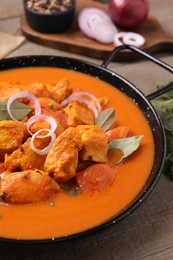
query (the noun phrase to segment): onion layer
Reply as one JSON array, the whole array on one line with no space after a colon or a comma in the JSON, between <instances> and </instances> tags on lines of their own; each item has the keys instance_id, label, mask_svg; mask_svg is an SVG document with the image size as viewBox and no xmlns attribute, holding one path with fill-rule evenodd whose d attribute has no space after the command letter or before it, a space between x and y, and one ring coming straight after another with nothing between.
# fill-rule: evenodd
<instances>
[{"instance_id":1,"label":"onion layer","mask_svg":"<svg viewBox=\"0 0 173 260\"><path fill-rule=\"evenodd\" d=\"M32 135L33 135L31 131L30 132L30 128L31 124L32 124L38 120L43 120L47 122L50 125L51 129L49 129L53 132L55 131L57 127L57 123L55 119L53 117L43 114L40 114L33 116L28 120L26 125L27 127L28 132Z\"/></svg>"},{"instance_id":2,"label":"onion layer","mask_svg":"<svg viewBox=\"0 0 173 260\"><path fill-rule=\"evenodd\" d=\"M77 92L76 92L72 94L66 99L62 101L61 106L63 107L67 105L69 103L73 101L78 101L82 103L85 103L93 112L96 119L98 115L101 111L101 106L96 96L95 96L89 92L85 91L79 91ZM93 100L95 102L96 106L91 102L89 101L85 98L81 97L82 96L86 96Z\"/></svg>"},{"instance_id":3,"label":"onion layer","mask_svg":"<svg viewBox=\"0 0 173 260\"><path fill-rule=\"evenodd\" d=\"M115 45L118 47L119 46L123 44L124 44L123 39L124 35L125 37L126 32L121 32L117 33L114 37L114 41L113 39Z\"/></svg>"},{"instance_id":4,"label":"onion layer","mask_svg":"<svg viewBox=\"0 0 173 260\"><path fill-rule=\"evenodd\" d=\"M99 113L100 111L101 113L101 108L102 110L100 103L101 102L99 102L97 97L91 93L86 91L79 91L74 93L70 96L76 95L74 96L78 95L76 96L87 96L92 99L95 103Z\"/></svg>"},{"instance_id":5,"label":"onion layer","mask_svg":"<svg viewBox=\"0 0 173 260\"><path fill-rule=\"evenodd\" d=\"M120 32L114 35L114 39L113 40L115 45L118 46L122 45L123 44L132 45L138 47L139 47L143 46L145 42L145 38L141 35L137 33L131 32Z\"/></svg>"},{"instance_id":6,"label":"onion layer","mask_svg":"<svg viewBox=\"0 0 173 260\"><path fill-rule=\"evenodd\" d=\"M75 96L71 96L65 100L61 103L62 107L66 106L67 104L73 101L77 101L85 104L93 111L95 119L96 117L97 119L98 114L99 114L97 109L91 102L84 98Z\"/></svg>"},{"instance_id":7,"label":"onion layer","mask_svg":"<svg viewBox=\"0 0 173 260\"><path fill-rule=\"evenodd\" d=\"M25 98L27 99L34 104L35 108L35 115L37 115L41 114L41 107L39 102L37 98L31 93L24 91L20 91L10 96L7 102L7 110L10 116L13 120L17 121L13 116L10 110L11 105L13 102L15 100L19 98Z\"/></svg>"},{"instance_id":8,"label":"onion layer","mask_svg":"<svg viewBox=\"0 0 173 260\"><path fill-rule=\"evenodd\" d=\"M48 154L49 151L52 145L56 138L56 136L54 132L49 129L44 128L39 130L36 133L35 132L31 138L31 143L30 141L31 148L36 154L40 155L44 155ZM51 139L49 143L49 145L42 149L39 149L35 147L34 143L34 139L37 138L45 138L47 137L51 137ZM47 131L49 133L43 136L38 136L39 133L43 131Z\"/></svg>"},{"instance_id":9,"label":"onion layer","mask_svg":"<svg viewBox=\"0 0 173 260\"><path fill-rule=\"evenodd\" d=\"M145 42L145 40L143 36L137 33L132 32L128 32L128 34L127 32L123 38L124 43L128 45L133 45L137 47L141 47Z\"/></svg>"}]
</instances>

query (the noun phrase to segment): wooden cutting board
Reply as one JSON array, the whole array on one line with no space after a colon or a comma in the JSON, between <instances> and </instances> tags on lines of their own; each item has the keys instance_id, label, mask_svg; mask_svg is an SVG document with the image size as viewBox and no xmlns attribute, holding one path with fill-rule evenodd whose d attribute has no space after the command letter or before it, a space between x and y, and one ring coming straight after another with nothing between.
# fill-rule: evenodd
<instances>
[{"instance_id":1,"label":"wooden cutting board","mask_svg":"<svg viewBox=\"0 0 173 260\"><path fill-rule=\"evenodd\" d=\"M40 44L57 49L61 50L75 53L95 58L105 59L108 53L113 50L116 46L113 44L102 44L94 40L87 38L79 29L77 23L77 16L79 12L82 8L89 7L97 7L102 9L106 11L108 10L108 5L104 4L91 0L81 0L77 1L76 12L74 22L71 28L63 33L53 34L46 34L40 33L32 29L28 24L24 16L22 17L21 22L21 27L24 35L30 40L36 43ZM149 16L147 20L139 27L135 31L139 33L145 37L146 41L145 45L140 48L151 54L159 51L162 52L167 51L173 52L173 36L165 31L161 26L155 17ZM123 51L115 59L119 61L124 61L131 60L137 58L133 53L129 52Z\"/></svg>"}]
</instances>

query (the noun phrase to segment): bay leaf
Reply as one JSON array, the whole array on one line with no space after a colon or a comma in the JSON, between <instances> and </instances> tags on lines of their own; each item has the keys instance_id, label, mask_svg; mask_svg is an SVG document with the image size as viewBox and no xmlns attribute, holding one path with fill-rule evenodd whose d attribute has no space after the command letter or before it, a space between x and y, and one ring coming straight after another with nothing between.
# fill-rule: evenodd
<instances>
[{"instance_id":1,"label":"bay leaf","mask_svg":"<svg viewBox=\"0 0 173 260\"><path fill-rule=\"evenodd\" d=\"M109 108L101 112L98 116L95 121L95 124L101 126L104 131L107 131L113 123L115 119L115 109L113 108Z\"/></svg>"},{"instance_id":2,"label":"bay leaf","mask_svg":"<svg viewBox=\"0 0 173 260\"><path fill-rule=\"evenodd\" d=\"M14 118L19 121L23 120L32 110L28 105L23 104L23 103L16 100L11 104L11 106L10 110ZM7 110L7 103L8 99L5 100L1 101L0 102L0 120L12 120Z\"/></svg>"},{"instance_id":3,"label":"bay leaf","mask_svg":"<svg viewBox=\"0 0 173 260\"><path fill-rule=\"evenodd\" d=\"M62 190L69 196L72 197L78 196L77 195L82 191L78 188L73 189L71 188L72 189L67 188Z\"/></svg>"},{"instance_id":4,"label":"bay leaf","mask_svg":"<svg viewBox=\"0 0 173 260\"><path fill-rule=\"evenodd\" d=\"M112 141L108 144L108 148L109 150L114 149L118 149L122 151L123 153L123 154L120 159L116 164L120 163L121 161L130 155L135 151L136 151L139 146L140 142L141 138L142 140L143 135L139 135L141 136L135 136L127 138L117 139Z\"/></svg>"}]
</instances>

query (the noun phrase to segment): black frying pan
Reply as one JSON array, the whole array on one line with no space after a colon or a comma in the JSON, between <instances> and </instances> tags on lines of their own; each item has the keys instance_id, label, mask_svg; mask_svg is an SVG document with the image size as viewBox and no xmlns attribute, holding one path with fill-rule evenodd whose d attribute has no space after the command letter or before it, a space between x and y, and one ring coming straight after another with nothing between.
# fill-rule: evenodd
<instances>
[{"instance_id":1,"label":"black frying pan","mask_svg":"<svg viewBox=\"0 0 173 260\"><path fill-rule=\"evenodd\" d=\"M172 83L147 97L131 83L116 73L111 71L106 68L109 63L115 55L116 55L122 50L134 51L138 55L142 55L158 65L172 73L173 73L173 67L136 48L131 46L123 45L113 50L102 64L101 66L75 59L55 56L27 56L4 59L0 61L0 69L1 71L14 68L43 66L50 67L55 67L78 71L98 78L110 84L122 92L135 102L146 118L149 124L153 134L155 145L155 153L153 166L149 177L144 187L137 196L126 209L117 216L99 226L83 232L65 237L55 238L54 240L50 239L40 240L17 240L0 238L0 243L36 244L51 243L56 242L65 241L89 235L110 226L115 224L125 217L126 217L138 207L152 191L157 183L163 169L166 152L166 140L163 126L158 115L149 100L173 88L173 84Z\"/></svg>"}]
</instances>

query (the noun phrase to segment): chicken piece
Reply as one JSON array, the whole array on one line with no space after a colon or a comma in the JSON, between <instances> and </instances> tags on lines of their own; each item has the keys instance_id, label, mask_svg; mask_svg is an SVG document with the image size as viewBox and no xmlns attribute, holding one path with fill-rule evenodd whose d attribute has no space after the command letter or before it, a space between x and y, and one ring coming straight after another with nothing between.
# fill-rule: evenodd
<instances>
[{"instance_id":1,"label":"chicken piece","mask_svg":"<svg viewBox=\"0 0 173 260\"><path fill-rule=\"evenodd\" d=\"M5 168L10 171L22 170L35 169L43 169L43 167L46 157L46 155L41 155L37 154L31 149L30 142L31 138L28 138L26 142L23 144L16 150L10 155L5 154L5 159L4 164ZM40 138L35 138L35 140L34 144L37 149L42 149L48 145L50 140L49 138L45 138L39 139Z\"/></svg>"},{"instance_id":2,"label":"chicken piece","mask_svg":"<svg viewBox=\"0 0 173 260\"><path fill-rule=\"evenodd\" d=\"M27 171L19 172L15 172L5 175L4 179L1 183L1 197L4 197L4 200L9 202L16 203L24 204L25 203L31 203L43 201L48 200L54 196L59 190L60 192L60 188L59 186L54 179L47 175L37 170L33 171L34 170L25 170Z\"/></svg>"},{"instance_id":3,"label":"chicken piece","mask_svg":"<svg viewBox=\"0 0 173 260\"><path fill-rule=\"evenodd\" d=\"M17 121L9 120L2 120L4 121L0 121L0 160L3 160L4 156L7 152L9 154L11 153L21 145L24 135L24 130L23 123Z\"/></svg>"},{"instance_id":4,"label":"chicken piece","mask_svg":"<svg viewBox=\"0 0 173 260\"><path fill-rule=\"evenodd\" d=\"M61 108L60 104L56 102L52 99L48 98L38 98L39 102L41 106L42 113L52 117L57 121L57 130L55 132L57 136L62 132L68 127L67 124L67 116L65 112Z\"/></svg>"},{"instance_id":5,"label":"chicken piece","mask_svg":"<svg viewBox=\"0 0 173 260\"><path fill-rule=\"evenodd\" d=\"M28 116L27 116L21 121L23 124L23 131L24 135L23 140L23 144L28 138L29 136L30 138L30 134L27 128L27 125L26 124L28 120Z\"/></svg>"},{"instance_id":6,"label":"chicken piece","mask_svg":"<svg viewBox=\"0 0 173 260\"><path fill-rule=\"evenodd\" d=\"M44 114L54 118L56 120L57 124L57 128L55 131L56 136L57 136L61 133L68 127L67 122L67 116L65 112L61 108L60 104L59 104L52 99L44 97L45 98L38 98L39 104L40 102L42 114ZM37 120L37 121L32 124L31 123L30 130L33 134L34 133L39 130L43 128L50 128L49 124L44 120ZM28 118L24 121L27 122Z\"/></svg>"},{"instance_id":7,"label":"chicken piece","mask_svg":"<svg viewBox=\"0 0 173 260\"><path fill-rule=\"evenodd\" d=\"M65 112L63 111L65 110L59 110L54 113L56 113L55 118L58 122L63 128L64 130L68 128L67 120L67 116Z\"/></svg>"},{"instance_id":8,"label":"chicken piece","mask_svg":"<svg viewBox=\"0 0 173 260\"><path fill-rule=\"evenodd\" d=\"M50 85L49 88L49 90L53 99L57 102L60 103L69 96L72 92L72 88L71 88L68 80L66 79L62 79L54 86Z\"/></svg>"},{"instance_id":9,"label":"chicken piece","mask_svg":"<svg viewBox=\"0 0 173 260\"><path fill-rule=\"evenodd\" d=\"M4 164L2 161L0 164L0 187L1 185L2 180L3 181L5 173L7 172L4 166Z\"/></svg>"},{"instance_id":10,"label":"chicken piece","mask_svg":"<svg viewBox=\"0 0 173 260\"><path fill-rule=\"evenodd\" d=\"M45 97L42 97L38 98L38 100L40 104L42 113L44 114L45 113L49 113L50 111L54 111L54 112L60 109L61 109L61 108L60 104L55 101L51 98Z\"/></svg>"},{"instance_id":11,"label":"chicken piece","mask_svg":"<svg viewBox=\"0 0 173 260\"><path fill-rule=\"evenodd\" d=\"M71 127L69 127L61 134L59 136L55 141L50 150L47 156L44 166L45 172L46 170L49 174L53 174L54 178L58 181L57 182L63 183L68 181L73 178L76 174L76 170L78 162L78 157L79 151L82 147L82 141L80 136L78 132L75 128Z\"/></svg>"},{"instance_id":12,"label":"chicken piece","mask_svg":"<svg viewBox=\"0 0 173 260\"><path fill-rule=\"evenodd\" d=\"M22 83L18 81L1 81L0 84L0 99L1 101L6 99L8 98L15 93L19 91L24 90L26 89L26 85L25 85Z\"/></svg>"},{"instance_id":13,"label":"chicken piece","mask_svg":"<svg viewBox=\"0 0 173 260\"><path fill-rule=\"evenodd\" d=\"M81 104L75 101L70 103L65 107L64 111L66 112L67 116L67 122L68 126L86 125L93 125L94 123L94 117L93 113L89 108L85 107Z\"/></svg>"},{"instance_id":14,"label":"chicken piece","mask_svg":"<svg viewBox=\"0 0 173 260\"><path fill-rule=\"evenodd\" d=\"M106 108L110 102L109 98L107 97L99 97L98 99L102 108L102 110L106 109Z\"/></svg>"},{"instance_id":15,"label":"chicken piece","mask_svg":"<svg viewBox=\"0 0 173 260\"><path fill-rule=\"evenodd\" d=\"M77 185L80 189L83 192L88 193L86 192L91 192L97 190L101 191L102 190L111 185L114 181L116 173L114 169L110 168L109 166L105 164L99 163L100 164L95 164L77 173L76 177L75 177Z\"/></svg>"},{"instance_id":16,"label":"chicken piece","mask_svg":"<svg viewBox=\"0 0 173 260\"><path fill-rule=\"evenodd\" d=\"M35 133L39 130L43 129L47 128L45 129L50 129L50 124L46 121L41 119L39 120L38 120L32 124L31 124L30 129L31 133L35 134L33 133ZM57 127L55 131L56 136L60 136L58 135L63 132L64 128L61 125L56 117L56 112L52 111L51 116L49 113L49 116L53 117L57 122Z\"/></svg>"},{"instance_id":17,"label":"chicken piece","mask_svg":"<svg viewBox=\"0 0 173 260\"><path fill-rule=\"evenodd\" d=\"M41 82L35 82L28 87L28 92L32 93L33 94L38 98L43 97L51 98L51 95L45 84Z\"/></svg>"},{"instance_id":18,"label":"chicken piece","mask_svg":"<svg viewBox=\"0 0 173 260\"><path fill-rule=\"evenodd\" d=\"M76 128L81 136L82 140L82 148L79 155L79 158L84 161L89 160L89 161L100 162L105 162L107 157L108 147L108 143L106 135L104 131L100 126L96 125L79 125L81 126L77 126Z\"/></svg>"},{"instance_id":19,"label":"chicken piece","mask_svg":"<svg viewBox=\"0 0 173 260\"><path fill-rule=\"evenodd\" d=\"M110 130L106 131L106 135L108 140L108 142L112 142L110 141L117 139L126 138L131 136L131 129L127 126L123 126L121 127L117 127Z\"/></svg>"},{"instance_id":20,"label":"chicken piece","mask_svg":"<svg viewBox=\"0 0 173 260\"><path fill-rule=\"evenodd\" d=\"M0 175L4 173L6 170L4 164L4 162L0 162Z\"/></svg>"}]
</instances>

